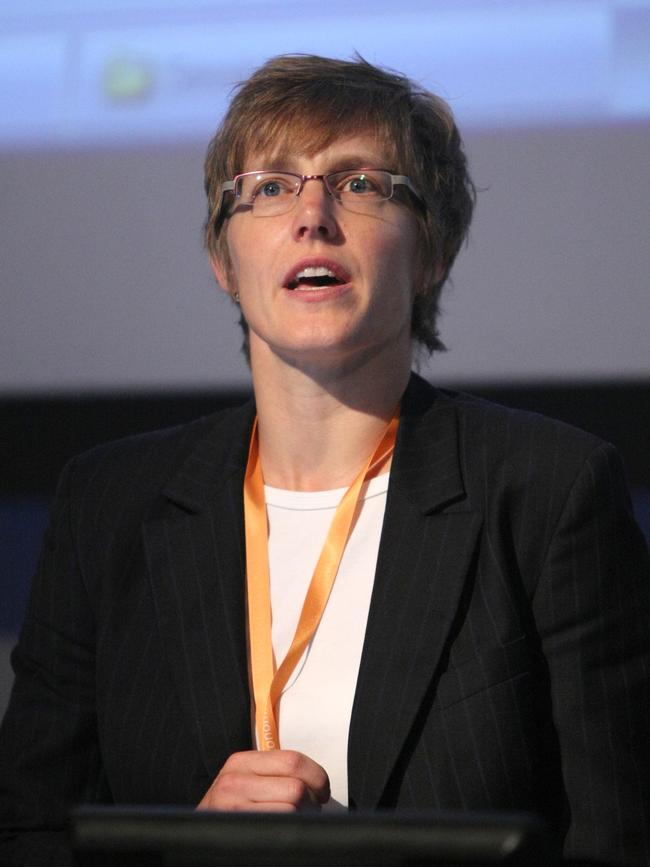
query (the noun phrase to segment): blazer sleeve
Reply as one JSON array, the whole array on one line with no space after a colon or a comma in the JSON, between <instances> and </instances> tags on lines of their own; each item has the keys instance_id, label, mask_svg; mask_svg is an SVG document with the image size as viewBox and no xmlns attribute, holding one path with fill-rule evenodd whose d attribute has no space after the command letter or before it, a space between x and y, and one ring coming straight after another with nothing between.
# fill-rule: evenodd
<instances>
[{"instance_id":1,"label":"blazer sleeve","mask_svg":"<svg viewBox=\"0 0 650 867\"><path fill-rule=\"evenodd\" d=\"M620 460L613 447L602 443L592 452L572 484L547 551L532 603L548 669L554 724L562 762L567 830L564 856L624 865L650 865L650 570L647 547L632 514Z\"/></svg>"},{"instance_id":2,"label":"blazer sleeve","mask_svg":"<svg viewBox=\"0 0 650 867\"><path fill-rule=\"evenodd\" d=\"M0 860L3 865L64 865L68 858L64 828L70 806L80 802L107 800L96 728L94 669L94 619L75 554L70 517L70 487L74 464L63 471L33 584L25 620L12 659L16 679L0 734Z\"/></svg>"}]
</instances>

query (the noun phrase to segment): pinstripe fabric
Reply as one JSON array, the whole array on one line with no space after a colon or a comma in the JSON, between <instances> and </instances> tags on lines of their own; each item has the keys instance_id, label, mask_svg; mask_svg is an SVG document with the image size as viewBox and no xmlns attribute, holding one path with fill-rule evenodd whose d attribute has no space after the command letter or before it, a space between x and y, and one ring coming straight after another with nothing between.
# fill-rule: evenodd
<instances>
[{"instance_id":1,"label":"pinstripe fabric","mask_svg":"<svg viewBox=\"0 0 650 867\"><path fill-rule=\"evenodd\" d=\"M356 807L530 809L546 814L560 833L567 855L617 864L650 864L649 753L650 578L646 548L632 520L616 453L595 438L538 416L515 412L464 396L437 392L414 376L405 397L349 739L349 798ZM230 752L251 746L244 612L244 550L241 494L252 406L178 428L111 444L74 460L64 472L14 662L18 677L3 729L0 751L0 801L3 828L25 831L0 851L8 864L62 863L45 831L59 828L72 802L197 803Z\"/></svg>"}]
</instances>

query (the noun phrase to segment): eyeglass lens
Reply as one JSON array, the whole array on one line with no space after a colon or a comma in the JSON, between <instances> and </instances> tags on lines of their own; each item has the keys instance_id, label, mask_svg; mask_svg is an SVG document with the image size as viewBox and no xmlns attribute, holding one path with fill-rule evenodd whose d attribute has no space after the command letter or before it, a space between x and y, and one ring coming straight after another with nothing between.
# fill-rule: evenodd
<instances>
[{"instance_id":1,"label":"eyeglass lens","mask_svg":"<svg viewBox=\"0 0 650 867\"><path fill-rule=\"evenodd\" d=\"M392 178L390 172L381 170L355 171L346 170L328 174L322 178L309 178L304 181L301 176L290 173L278 172L261 172L245 174L239 177L238 197L241 203L251 205L253 214L259 216L275 215L290 210L295 204L304 184L314 180L322 180L328 192L347 209L360 212L371 210L377 203L391 198L393 190Z\"/></svg>"}]
</instances>

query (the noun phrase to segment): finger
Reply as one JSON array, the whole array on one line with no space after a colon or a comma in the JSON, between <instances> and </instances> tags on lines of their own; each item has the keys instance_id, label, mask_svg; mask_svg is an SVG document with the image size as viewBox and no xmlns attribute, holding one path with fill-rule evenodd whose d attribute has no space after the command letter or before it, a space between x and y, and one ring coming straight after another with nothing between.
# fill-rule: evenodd
<instances>
[{"instance_id":1,"label":"finger","mask_svg":"<svg viewBox=\"0 0 650 867\"><path fill-rule=\"evenodd\" d=\"M199 804L199 808L207 808L223 810L258 810L262 804L281 804L292 809L301 809L320 810L320 805L316 801L315 796L304 782L294 777L275 777L229 771L224 769L215 780Z\"/></svg>"},{"instance_id":2,"label":"finger","mask_svg":"<svg viewBox=\"0 0 650 867\"><path fill-rule=\"evenodd\" d=\"M325 803L330 798L330 788L329 779L324 769L312 759L299 752L290 750L271 750L269 751L247 751L234 754L230 756L220 773L248 773L262 776L291 777L302 781L313 793L318 803Z\"/></svg>"},{"instance_id":3,"label":"finger","mask_svg":"<svg viewBox=\"0 0 650 867\"><path fill-rule=\"evenodd\" d=\"M280 770L275 773L294 779L300 780L308 789L318 803L325 803L330 798L330 784L328 775L321 765L302 753L290 750L267 751L264 755L270 756L269 765L279 766Z\"/></svg>"},{"instance_id":4,"label":"finger","mask_svg":"<svg viewBox=\"0 0 650 867\"><path fill-rule=\"evenodd\" d=\"M300 810L296 806L280 802L261 802L259 803L252 803L246 808L239 807L227 810L229 812L275 813L294 814ZM196 809L198 811L213 812L218 809L222 812L226 811L226 808L217 808L213 806L205 805L200 804Z\"/></svg>"}]
</instances>

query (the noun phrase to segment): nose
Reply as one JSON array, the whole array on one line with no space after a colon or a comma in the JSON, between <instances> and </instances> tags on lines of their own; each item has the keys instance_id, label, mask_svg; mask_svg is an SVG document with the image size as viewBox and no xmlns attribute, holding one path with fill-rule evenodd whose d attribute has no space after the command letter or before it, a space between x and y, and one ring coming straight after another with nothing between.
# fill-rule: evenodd
<instances>
[{"instance_id":1,"label":"nose","mask_svg":"<svg viewBox=\"0 0 650 867\"><path fill-rule=\"evenodd\" d=\"M294 212L294 232L297 238L318 238L335 239L339 229L335 214L336 202L329 193L321 176L310 176L305 178Z\"/></svg>"}]
</instances>

